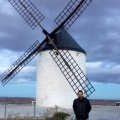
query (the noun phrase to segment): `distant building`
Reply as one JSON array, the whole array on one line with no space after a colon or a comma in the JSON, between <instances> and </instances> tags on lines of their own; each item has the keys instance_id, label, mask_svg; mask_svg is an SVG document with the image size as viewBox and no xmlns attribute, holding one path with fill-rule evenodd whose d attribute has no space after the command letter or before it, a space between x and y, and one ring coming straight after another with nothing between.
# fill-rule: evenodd
<instances>
[{"instance_id":1,"label":"distant building","mask_svg":"<svg viewBox=\"0 0 120 120\"><path fill-rule=\"evenodd\" d=\"M120 102L116 102L115 105L116 106L120 106Z\"/></svg>"}]
</instances>

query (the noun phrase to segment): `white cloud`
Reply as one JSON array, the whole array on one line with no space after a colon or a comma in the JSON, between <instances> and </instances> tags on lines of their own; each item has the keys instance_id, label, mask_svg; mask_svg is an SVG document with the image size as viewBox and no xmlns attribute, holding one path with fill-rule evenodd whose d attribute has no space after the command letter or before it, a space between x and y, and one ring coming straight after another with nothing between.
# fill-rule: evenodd
<instances>
[{"instance_id":1,"label":"white cloud","mask_svg":"<svg viewBox=\"0 0 120 120\"><path fill-rule=\"evenodd\" d=\"M93 74L98 73L120 73L120 65L117 65L111 66L110 63L96 62L89 62L87 63L86 64L86 68L88 73L95 73Z\"/></svg>"},{"instance_id":2,"label":"white cloud","mask_svg":"<svg viewBox=\"0 0 120 120\"><path fill-rule=\"evenodd\" d=\"M19 57L24 53L22 52L14 52L6 49L2 49L4 50L1 50L0 55L0 67L3 69L6 67L7 68L12 65L15 61L19 59ZM31 67L31 69L29 69L29 67L24 69L26 70L24 71L27 71L27 69L31 70L35 69L33 68L35 67ZM37 59L33 60L33 62L37 61L35 60ZM3 67L4 68L2 68L2 67Z\"/></svg>"},{"instance_id":3,"label":"white cloud","mask_svg":"<svg viewBox=\"0 0 120 120\"><path fill-rule=\"evenodd\" d=\"M1 8L0 12L7 15L14 15L14 9L10 9L12 8L9 2L8 1L6 2L5 0L1 0L0 3Z\"/></svg>"},{"instance_id":4,"label":"white cloud","mask_svg":"<svg viewBox=\"0 0 120 120\"><path fill-rule=\"evenodd\" d=\"M19 80L11 81L10 84L14 84L16 86L31 86L35 87L36 86L36 82L34 81L30 81L30 79L17 79Z\"/></svg>"},{"instance_id":5,"label":"white cloud","mask_svg":"<svg viewBox=\"0 0 120 120\"><path fill-rule=\"evenodd\" d=\"M93 86L98 85L107 85L111 86L109 85L114 86L120 86L120 85L119 85L115 83L108 83L96 82L91 82Z\"/></svg>"},{"instance_id":6,"label":"white cloud","mask_svg":"<svg viewBox=\"0 0 120 120\"><path fill-rule=\"evenodd\" d=\"M1 32L0 33L0 38L3 38L7 36L8 34L9 33Z\"/></svg>"},{"instance_id":7,"label":"white cloud","mask_svg":"<svg viewBox=\"0 0 120 120\"><path fill-rule=\"evenodd\" d=\"M15 52L5 49L3 49L2 51L1 49L0 56L0 66L3 67L1 66L8 67L12 64L13 64L14 61L16 61L21 53L17 54L19 53Z\"/></svg>"}]
</instances>

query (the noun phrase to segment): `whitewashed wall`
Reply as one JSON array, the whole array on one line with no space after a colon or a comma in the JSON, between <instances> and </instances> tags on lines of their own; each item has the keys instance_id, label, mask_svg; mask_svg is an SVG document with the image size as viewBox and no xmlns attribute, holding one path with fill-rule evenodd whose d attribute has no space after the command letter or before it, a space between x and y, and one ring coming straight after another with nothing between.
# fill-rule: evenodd
<instances>
[{"instance_id":1,"label":"whitewashed wall","mask_svg":"<svg viewBox=\"0 0 120 120\"><path fill-rule=\"evenodd\" d=\"M50 107L54 107L56 105L63 108L72 108L73 100L77 97L75 93L71 87L62 73L55 62L54 61L52 57L50 56L49 51L43 51L38 54L37 72L36 95L36 104L40 106ZM85 64L86 58L85 54L79 52L73 51L69 51L80 67L83 71L85 73L86 73L86 69Z\"/></svg>"}]
</instances>

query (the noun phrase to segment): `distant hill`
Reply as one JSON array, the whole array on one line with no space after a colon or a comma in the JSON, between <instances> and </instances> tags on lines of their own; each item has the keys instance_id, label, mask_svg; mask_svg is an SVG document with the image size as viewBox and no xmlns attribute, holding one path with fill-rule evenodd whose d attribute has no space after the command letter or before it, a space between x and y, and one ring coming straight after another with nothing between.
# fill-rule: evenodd
<instances>
[{"instance_id":1,"label":"distant hill","mask_svg":"<svg viewBox=\"0 0 120 120\"><path fill-rule=\"evenodd\" d=\"M0 104L6 104L4 103L11 104L32 104L32 101L35 101L35 98L31 98L17 97L0 97Z\"/></svg>"},{"instance_id":2,"label":"distant hill","mask_svg":"<svg viewBox=\"0 0 120 120\"><path fill-rule=\"evenodd\" d=\"M17 97L0 97L0 104L6 104L4 103L11 104L32 104L32 101L35 101L35 98L31 98ZM105 105L111 106L115 106L116 101L117 102L120 102L120 100L104 100L100 99L102 100L98 99L90 99L90 103L93 105L102 105L107 106Z\"/></svg>"},{"instance_id":3,"label":"distant hill","mask_svg":"<svg viewBox=\"0 0 120 120\"><path fill-rule=\"evenodd\" d=\"M116 101L117 102L120 102L120 100L109 100L95 99L90 99L90 103L93 105L97 105L110 106L115 106Z\"/></svg>"}]
</instances>

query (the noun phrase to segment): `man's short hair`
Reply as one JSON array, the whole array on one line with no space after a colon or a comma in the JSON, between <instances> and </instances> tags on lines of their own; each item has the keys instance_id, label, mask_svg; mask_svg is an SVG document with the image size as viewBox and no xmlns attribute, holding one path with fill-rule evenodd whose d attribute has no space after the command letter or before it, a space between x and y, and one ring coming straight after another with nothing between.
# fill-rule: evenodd
<instances>
[{"instance_id":1,"label":"man's short hair","mask_svg":"<svg viewBox=\"0 0 120 120\"><path fill-rule=\"evenodd\" d=\"M80 90L77 92L81 92L84 93L82 92L84 91Z\"/></svg>"}]
</instances>

